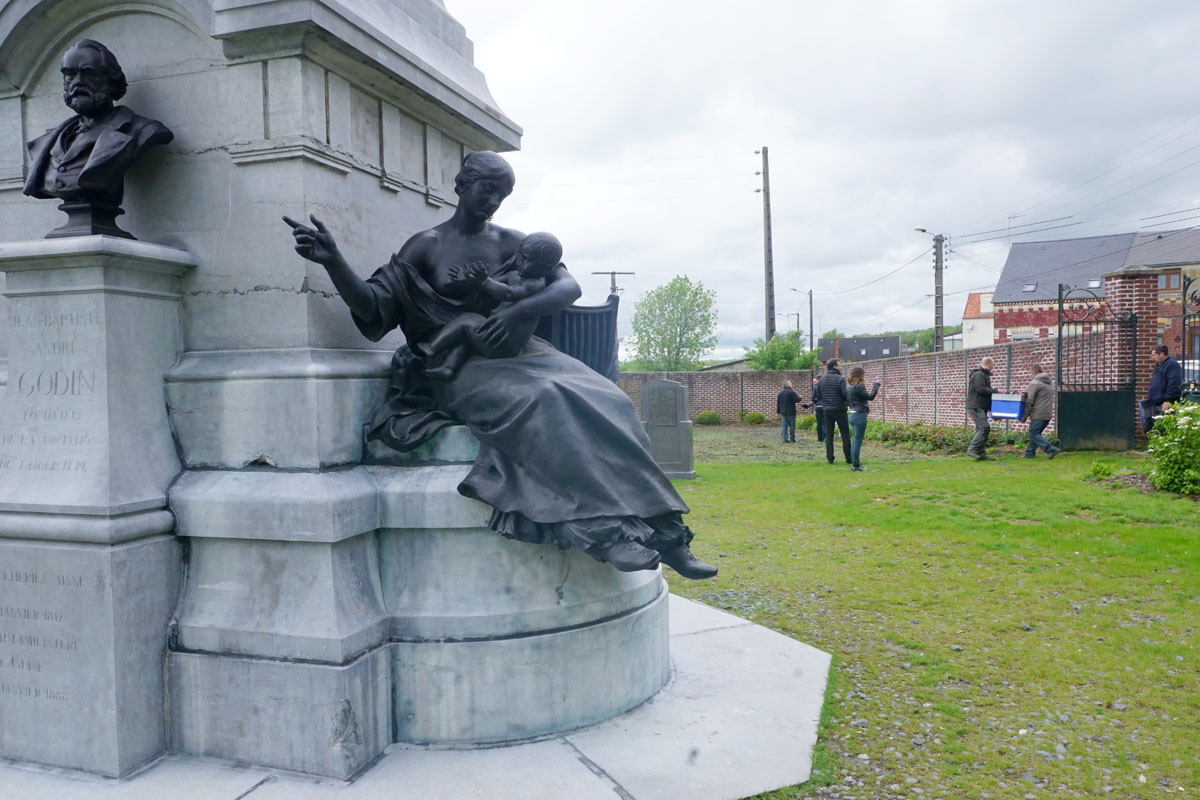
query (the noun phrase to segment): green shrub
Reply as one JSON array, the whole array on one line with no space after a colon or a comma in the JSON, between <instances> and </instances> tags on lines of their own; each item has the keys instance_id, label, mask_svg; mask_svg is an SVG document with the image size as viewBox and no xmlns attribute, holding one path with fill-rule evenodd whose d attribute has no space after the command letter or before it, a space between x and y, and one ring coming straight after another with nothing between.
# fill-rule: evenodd
<instances>
[{"instance_id":1,"label":"green shrub","mask_svg":"<svg viewBox=\"0 0 1200 800\"><path fill-rule=\"evenodd\" d=\"M951 453L964 450L974 432L962 427L953 427L927 424L921 421L910 423L894 423L875 420L869 420L865 437L870 440L909 446L919 451Z\"/></svg>"},{"instance_id":2,"label":"green shrub","mask_svg":"<svg viewBox=\"0 0 1200 800\"><path fill-rule=\"evenodd\" d=\"M1094 480L1103 480L1112 477L1116 469L1116 465L1113 461L1100 460L1096 460L1092 462L1087 475L1088 478Z\"/></svg>"},{"instance_id":3,"label":"green shrub","mask_svg":"<svg viewBox=\"0 0 1200 800\"><path fill-rule=\"evenodd\" d=\"M717 411L706 410L698 413L695 422L700 425L720 425L720 417Z\"/></svg>"},{"instance_id":4,"label":"green shrub","mask_svg":"<svg viewBox=\"0 0 1200 800\"><path fill-rule=\"evenodd\" d=\"M1158 418L1148 436L1150 453L1154 464L1149 473L1150 482L1158 489L1184 494L1200 494L1200 404L1182 402L1174 405L1169 412Z\"/></svg>"},{"instance_id":5,"label":"green shrub","mask_svg":"<svg viewBox=\"0 0 1200 800\"><path fill-rule=\"evenodd\" d=\"M797 417L797 427L799 430L812 431L816 430L816 416L813 414L805 414Z\"/></svg>"},{"instance_id":6,"label":"green shrub","mask_svg":"<svg viewBox=\"0 0 1200 800\"><path fill-rule=\"evenodd\" d=\"M746 412L744 419L747 424L754 425L760 425L764 423L766 419L764 413L756 411Z\"/></svg>"}]
</instances>

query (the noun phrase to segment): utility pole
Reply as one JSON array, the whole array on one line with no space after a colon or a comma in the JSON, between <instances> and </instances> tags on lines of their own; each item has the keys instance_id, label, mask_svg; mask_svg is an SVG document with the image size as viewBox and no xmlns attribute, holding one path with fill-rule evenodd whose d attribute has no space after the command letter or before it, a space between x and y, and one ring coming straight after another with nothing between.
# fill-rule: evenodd
<instances>
[{"instance_id":1,"label":"utility pole","mask_svg":"<svg viewBox=\"0 0 1200 800\"><path fill-rule=\"evenodd\" d=\"M939 233L934 236L934 244L935 298L934 352L944 351L943 304L944 235Z\"/></svg>"},{"instance_id":2,"label":"utility pole","mask_svg":"<svg viewBox=\"0 0 1200 800\"><path fill-rule=\"evenodd\" d=\"M603 271L594 271L590 274L597 275L609 275L611 280L610 287L610 294L618 294L620 290L617 284L616 275L635 275L635 272Z\"/></svg>"},{"instance_id":3,"label":"utility pole","mask_svg":"<svg viewBox=\"0 0 1200 800\"><path fill-rule=\"evenodd\" d=\"M808 292L810 326L810 350L815 349L814 338L813 311L813 291L811 288Z\"/></svg>"},{"instance_id":4,"label":"utility pole","mask_svg":"<svg viewBox=\"0 0 1200 800\"><path fill-rule=\"evenodd\" d=\"M933 234L934 251L935 291L934 295L935 303L935 320L933 340L933 352L940 352L944 349L943 304L943 279L945 234ZM915 227L916 231L928 234L927 228L922 227Z\"/></svg>"},{"instance_id":5,"label":"utility pole","mask_svg":"<svg viewBox=\"0 0 1200 800\"><path fill-rule=\"evenodd\" d=\"M775 302L770 197L768 147L763 145L760 151L762 158L762 186L759 190L763 196L764 232L765 305L765 322L766 332L765 341L769 341L775 334Z\"/></svg>"}]
</instances>

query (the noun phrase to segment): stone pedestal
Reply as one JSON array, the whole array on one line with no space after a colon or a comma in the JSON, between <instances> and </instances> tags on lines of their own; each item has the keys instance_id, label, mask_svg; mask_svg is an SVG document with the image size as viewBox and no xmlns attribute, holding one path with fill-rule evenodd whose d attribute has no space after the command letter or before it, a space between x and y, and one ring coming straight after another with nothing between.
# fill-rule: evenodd
<instances>
[{"instance_id":1,"label":"stone pedestal","mask_svg":"<svg viewBox=\"0 0 1200 800\"><path fill-rule=\"evenodd\" d=\"M669 674L666 588L659 572L621 573L581 553L506 540L487 529L488 507L456 493L478 446L464 428L450 428L415 455L372 451L390 462L330 471L286 472L267 468L189 471L171 488L180 534L190 540L190 567L173 632L169 668L171 750L344 779L369 766L393 742L475 745L516 741L587 726L637 706L662 688Z\"/></svg>"},{"instance_id":2,"label":"stone pedestal","mask_svg":"<svg viewBox=\"0 0 1200 800\"><path fill-rule=\"evenodd\" d=\"M122 239L99 236L0 245L0 270L7 273L11 383L0 410L0 756L116 776L126 775L164 752L163 668L167 624L176 601L179 581L179 556L165 490L180 470L163 400L162 376L181 350L178 303L181 277L193 264L184 251Z\"/></svg>"}]
</instances>

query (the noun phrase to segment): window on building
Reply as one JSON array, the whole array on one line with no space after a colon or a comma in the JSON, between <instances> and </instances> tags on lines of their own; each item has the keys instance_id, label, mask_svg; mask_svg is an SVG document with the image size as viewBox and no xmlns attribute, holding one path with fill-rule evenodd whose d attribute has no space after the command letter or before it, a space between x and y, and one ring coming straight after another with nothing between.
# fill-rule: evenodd
<instances>
[{"instance_id":1,"label":"window on building","mask_svg":"<svg viewBox=\"0 0 1200 800\"><path fill-rule=\"evenodd\" d=\"M1031 283L1027 283L1023 285L1022 291L1027 293L1036 291L1037 285L1036 281Z\"/></svg>"},{"instance_id":2,"label":"window on building","mask_svg":"<svg viewBox=\"0 0 1200 800\"><path fill-rule=\"evenodd\" d=\"M1088 281L1087 288L1092 289L1102 288L1102 280L1098 279L1093 279Z\"/></svg>"},{"instance_id":3,"label":"window on building","mask_svg":"<svg viewBox=\"0 0 1200 800\"><path fill-rule=\"evenodd\" d=\"M865 348L861 348L860 351L860 355L865 356L867 355L867 349Z\"/></svg>"},{"instance_id":4,"label":"window on building","mask_svg":"<svg viewBox=\"0 0 1200 800\"><path fill-rule=\"evenodd\" d=\"M890 348L885 348L882 350L882 354L886 356L886 355L890 355Z\"/></svg>"},{"instance_id":5,"label":"window on building","mask_svg":"<svg viewBox=\"0 0 1200 800\"><path fill-rule=\"evenodd\" d=\"M1172 289L1176 289L1180 288L1180 283L1181 277L1180 273L1173 273L1168 276L1168 288Z\"/></svg>"}]
</instances>

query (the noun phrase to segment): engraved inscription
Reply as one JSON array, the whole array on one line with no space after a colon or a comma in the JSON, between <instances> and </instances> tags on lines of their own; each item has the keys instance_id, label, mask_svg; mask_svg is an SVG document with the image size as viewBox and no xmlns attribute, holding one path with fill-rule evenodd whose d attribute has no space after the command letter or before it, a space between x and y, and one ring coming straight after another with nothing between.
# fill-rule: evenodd
<instances>
[{"instance_id":1,"label":"engraved inscription","mask_svg":"<svg viewBox=\"0 0 1200 800\"><path fill-rule=\"evenodd\" d=\"M654 390L651 394L649 400L649 412L646 420L649 424L658 425L673 425L678 424L676 395L674 391L666 390Z\"/></svg>"},{"instance_id":2,"label":"engraved inscription","mask_svg":"<svg viewBox=\"0 0 1200 800\"><path fill-rule=\"evenodd\" d=\"M10 396L17 401L6 416L6 428L0 436L0 475L25 473L32 486L43 473L91 473L94 452L105 443L88 424L95 420L94 399L104 395L104 373L96 374L93 358L105 320L104 312L80 305L68 310L47 307L40 301L26 301L11 309L7 321L13 330L9 387Z\"/></svg>"},{"instance_id":3,"label":"engraved inscription","mask_svg":"<svg viewBox=\"0 0 1200 800\"><path fill-rule=\"evenodd\" d=\"M90 312L25 313L10 313L10 327L20 329L43 329L99 326L104 324L103 312L94 311Z\"/></svg>"},{"instance_id":4,"label":"engraved inscription","mask_svg":"<svg viewBox=\"0 0 1200 800\"><path fill-rule=\"evenodd\" d=\"M95 391L95 372L90 370L75 370L69 371L55 370L35 373L26 371L21 373L17 380L17 389L19 394L26 397L37 395L44 397L68 395L72 396L89 395Z\"/></svg>"},{"instance_id":5,"label":"engraved inscription","mask_svg":"<svg viewBox=\"0 0 1200 800\"><path fill-rule=\"evenodd\" d=\"M52 608L57 597L72 608L81 601L78 591L87 589L90 582L86 576L68 572L46 571L36 569L0 568L0 584L10 585L4 591L4 599L10 601L0 605L0 702L69 702L72 696L62 686L71 682L73 673L80 665L81 642L68 623L68 615L62 608Z\"/></svg>"}]
</instances>

